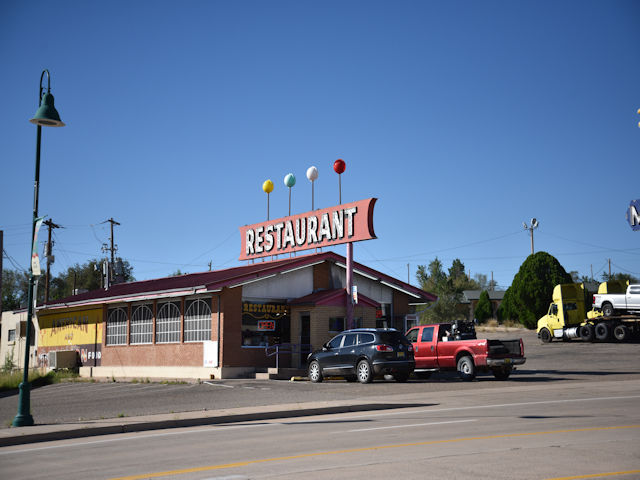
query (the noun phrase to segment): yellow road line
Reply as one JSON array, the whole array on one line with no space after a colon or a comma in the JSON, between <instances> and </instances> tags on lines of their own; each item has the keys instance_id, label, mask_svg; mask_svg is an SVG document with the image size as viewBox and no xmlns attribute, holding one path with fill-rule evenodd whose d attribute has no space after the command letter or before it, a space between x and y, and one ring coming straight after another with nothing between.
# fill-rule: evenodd
<instances>
[{"instance_id":1,"label":"yellow road line","mask_svg":"<svg viewBox=\"0 0 640 480\"><path fill-rule=\"evenodd\" d=\"M629 470L631 471L610 472L594 474L589 474L573 476L565 477L559 477L546 480L575 480L593 478L599 478L620 475L626 475L640 473L640 470Z\"/></svg>"},{"instance_id":2,"label":"yellow road line","mask_svg":"<svg viewBox=\"0 0 640 480\"><path fill-rule=\"evenodd\" d=\"M428 441L412 443L386 445L371 447L366 447L322 452L310 453L279 457L244 461L232 463L206 466L129 476L115 478L110 480L137 480L208 471L233 468L264 463L332 455L364 452L378 450L422 446L480 440L490 440L494 439L556 434L626 429L640 428L640 425L629 425L627 426L595 427L547 431L506 434ZM587 476L579 476L577 477L566 477L562 479L549 479L552 480L564 480L586 478L594 478ZM611 475L622 473L611 473ZM608 474L599 474L603 476Z\"/></svg>"}]
</instances>

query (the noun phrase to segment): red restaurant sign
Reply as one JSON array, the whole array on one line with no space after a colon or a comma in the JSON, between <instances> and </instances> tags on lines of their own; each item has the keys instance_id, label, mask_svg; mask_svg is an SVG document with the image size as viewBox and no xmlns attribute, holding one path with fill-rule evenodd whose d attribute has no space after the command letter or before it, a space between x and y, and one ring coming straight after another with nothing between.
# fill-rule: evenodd
<instances>
[{"instance_id":1,"label":"red restaurant sign","mask_svg":"<svg viewBox=\"0 0 640 480\"><path fill-rule=\"evenodd\" d=\"M273 220L257 224L240 227L242 245L239 260L245 260L334 245L372 239L376 238L373 226L373 210L377 198L368 199Z\"/></svg>"}]
</instances>

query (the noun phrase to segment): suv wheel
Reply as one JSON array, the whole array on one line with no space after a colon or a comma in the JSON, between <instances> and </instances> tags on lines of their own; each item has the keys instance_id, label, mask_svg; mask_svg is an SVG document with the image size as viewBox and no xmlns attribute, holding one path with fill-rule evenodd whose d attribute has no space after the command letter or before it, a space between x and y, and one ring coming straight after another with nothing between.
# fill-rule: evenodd
<instances>
[{"instance_id":1,"label":"suv wheel","mask_svg":"<svg viewBox=\"0 0 640 480\"><path fill-rule=\"evenodd\" d=\"M320 383L323 379L321 369L318 361L315 360L310 363L308 370L308 376L311 382L316 383Z\"/></svg>"},{"instance_id":2,"label":"suv wheel","mask_svg":"<svg viewBox=\"0 0 640 480\"><path fill-rule=\"evenodd\" d=\"M357 377L359 382L364 384L365 383L371 383L373 379L372 368L367 360L361 360L357 365Z\"/></svg>"}]
</instances>

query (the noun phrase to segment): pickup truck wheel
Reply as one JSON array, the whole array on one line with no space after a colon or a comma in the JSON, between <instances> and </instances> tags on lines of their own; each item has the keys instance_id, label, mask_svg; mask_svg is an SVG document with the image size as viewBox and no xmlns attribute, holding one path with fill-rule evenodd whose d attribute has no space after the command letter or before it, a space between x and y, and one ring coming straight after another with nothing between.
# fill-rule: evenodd
<instances>
[{"instance_id":1,"label":"pickup truck wheel","mask_svg":"<svg viewBox=\"0 0 640 480\"><path fill-rule=\"evenodd\" d=\"M580 327L580 337L584 340L582 341L592 342L594 338L594 329L592 325L588 324Z\"/></svg>"},{"instance_id":2,"label":"pickup truck wheel","mask_svg":"<svg viewBox=\"0 0 640 480\"><path fill-rule=\"evenodd\" d=\"M357 378L359 382L364 384L367 383L371 383L373 379L373 375L371 367L367 360L361 360L357 365Z\"/></svg>"},{"instance_id":3,"label":"pickup truck wheel","mask_svg":"<svg viewBox=\"0 0 640 480\"><path fill-rule=\"evenodd\" d=\"M467 355L460 357L457 363L457 370L462 380L467 381L472 381L475 377L475 366L473 361L471 357Z\"/></svg>"},{"instance_id":4,"label":"pickup truck wheel","mask_svg":"<svg viewBox=\"0 0 640 480\"><path fill-rule=\"evenodd\" d=\"M547 328L543 328L540 332L540 339L542 343L549 343L552 341L552 337L551 333Z\"/></svg>"},{"instance_id":5,"label":"pickup truck wheel","mask_svg":"<svg viewBox=\"0 0 640 480\"><path fill-rule=\"evenodd\" d=\"M512 371L512 367L497 367L492 370L492 372L495 378L502 381L508 379Z\"/></svg>"},{"instance_id":6,"label":"pickup truck wheel","mask_svg":"<svg viewBox=\"0 0 640 480\"><path fill-rule=\"evenodd\" d=\"M617 325L614 329L613 334L615 338L617 341L622 342L626 341L629 337L629 329L624 325Z\"/></svg>"},{"instance_id":7,"label":"pickup truck wheel","mask_svg":"<svg viewBox=\"0 0 640 480\"><path fill-rule=\"evenodd\" d=\"M614 311L613 307L611 303L604 303L602 306L602 311L604 316L609 317L614 315Z\"/></svg>"},{"instance_id":8,"label":"pickup truck wheel","mask_svg":"<svg viewBox=\"0 0 640 480\"><path fill-rule=\"evenodd\" d=\"M321 369L318 361L315 360L310 363L308 370L308 376L311 382L316 383L320 383L323 379Z\"/></svg>"},{"instance_id":9,"label":"pickup truck wheel","mask_svg":"<svg viewBox=\"0 0 640 480\"><path fill-rule=\"evenodd\" d=\"M605 341L609 339L610 331L609 325L606 323L598 323L595 327L594 331L595 335L595 338L600 341Z\"/></svg>"}]
</instances>

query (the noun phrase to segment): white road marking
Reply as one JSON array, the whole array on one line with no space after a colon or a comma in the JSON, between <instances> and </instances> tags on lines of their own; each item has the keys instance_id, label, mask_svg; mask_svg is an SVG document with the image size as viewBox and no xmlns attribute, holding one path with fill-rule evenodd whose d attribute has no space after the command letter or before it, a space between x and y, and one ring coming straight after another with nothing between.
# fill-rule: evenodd
<instances>
[{"instance_id":1,"label":"white road marking","mask_svg":"<svg viewBox=\"0 0 640 480\"><path fill-rule=\"evenodd\" d=\"M438 425L458 423L474 422L478 420L475 419L468 419L464 420L449 421L439 422L435 422L416 424L402 425L398 425L382 427L377 427L361 429L347 430L346 433L355 432L362 432L367 431L387 429L404 428L417 427L434 425ZM345 433L343 432L332 432L335 433Z\"/></svg>"},{"instance_id":2,"label":"white road marking","mask_svg":"<svg viewBox=\"0 0 640 480\"><path fill-rule=\"evenodd\" d=\"M215 386L229 388L234 388L233 386L229 385L221 384L213 382L205 381L203 383L211 386Z\"/></svg>"},{"instance_id":3,"label":"white road marking","mask_svg":"<svg viewBox=\"0 0 640 480\"><path fill-rule=\"evenodd\" d=\"M457 407L434 409L430 409L412 410L411 413L437 413L454 411L496 408L515 407L537 405L555 404L579 402L610 400L619 400L636 399L640 398L640 395L635 395L633 396L607 397L581 398L575 399L552 400L529 402L512 403L506 404L478 405L463 407ZM403 415L407 413L407 411L401 411L397 412L391 412L363 415L352 416L349 418L366 418L384 416Z\"/></svg>"}]
</instances>

